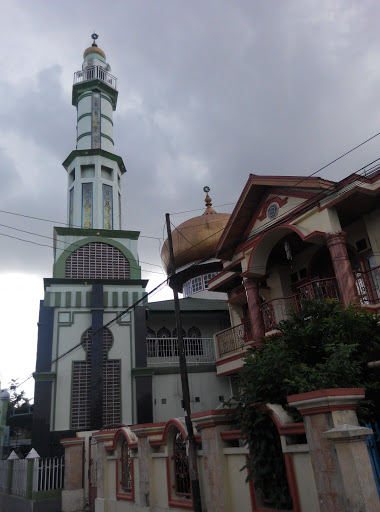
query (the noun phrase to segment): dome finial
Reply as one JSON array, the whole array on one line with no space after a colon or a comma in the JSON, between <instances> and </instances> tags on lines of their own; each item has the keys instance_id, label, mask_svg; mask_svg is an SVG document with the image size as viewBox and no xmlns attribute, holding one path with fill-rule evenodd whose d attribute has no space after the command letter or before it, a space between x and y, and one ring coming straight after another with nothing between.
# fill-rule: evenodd
<instances>
[{"instance_id":1,"label":"dome finial","mask_svg":"<svg viewBox=\"0 0 380 512\"><path fill-rule=\"evenodd\" d=\"M98 34L95 33L95 30L94 32L91 36L91 37L93 40L92 46L95 47L97 47L96 40L99 37Z\"/></svg>"},{"instance_id":2,"label":"dome finial","mask_svg":"<svg viewBox=\"0 0 380 512\"><path fill-rule=\"evenodd\" d=\"M203 190L206 194L205 202L206 206L206 211L205 209L204 215L215 213L216 213L214 209L212 207L211 197L208 194L209 190L210 192L210 187L206 186L203 189Z\"/></svg>"}]
</instances>

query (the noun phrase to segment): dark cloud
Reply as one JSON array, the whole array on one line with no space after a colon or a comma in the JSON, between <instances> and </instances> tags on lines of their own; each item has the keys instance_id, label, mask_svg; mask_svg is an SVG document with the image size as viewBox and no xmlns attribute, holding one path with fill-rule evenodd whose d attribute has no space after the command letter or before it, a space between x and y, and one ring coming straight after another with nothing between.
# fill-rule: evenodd
<instances>
[{"instance_id":1,"label":"dark cloud","mask_svg":"<svg viewBox=\"0 0 380 512\"><path fill-rule=\"evenodd\" d=\"M3 177L2 199L7 209L65 222L66 212L66 175L60 164L75 145L75 111L71 104L70 86L73 72L81 67L83 50L90 42L89 34L95 29L100 33L99 44L104 50L118 80L119 96L118 109L114 117L115 152L124 158L128 171L123 180L123 215L125 228L141 230L143 235L162 237L165 213L203 207L203 185L210 185L214 205L236 201L250 172L273 174L309 174L374 133L379 127L378 86L380 74L377 58L380 38L376 25L380 8L375 2L321 2L199 1L112 1L112 8L105 11L103 1L81 2L16 4L3 12L9 51L0 88L0 131L11 143L0 152L0 171ZM10 241L2 253L2 267L28 271L37 269L49 276L51 260L50 249L31 247L26 251L23 243ZM322 176L338 180L379 156L380 137L343 161L323 172ZM50 236L51 224L24 220L8 217L8 223ZM143 261L159 262L158 242L141 239L140 256ZM195 213L172 217L177 224ZM15 15L26 23L14 25Z\"/></svg>"}]
</instances>

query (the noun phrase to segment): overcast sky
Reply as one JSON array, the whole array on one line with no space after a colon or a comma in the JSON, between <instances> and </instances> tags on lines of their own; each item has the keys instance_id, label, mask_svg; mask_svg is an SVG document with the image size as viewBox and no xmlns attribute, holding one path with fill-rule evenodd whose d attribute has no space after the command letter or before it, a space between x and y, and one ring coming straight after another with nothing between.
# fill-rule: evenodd
<instances>
[{"instance_id":1,"label":"overcast sky","mask_svg":"<svg viewBox=\"0 0 380 512\"><path fill-rule=\"evenodd\" d=\"M142 236L162 238L166 212L172 213L200 208L199 212L172 216L173 224L202 213L205 185L209 185L214 205L236 202L250 173L308 175L380 130L380 33L378 29L380 3L374 0L296 1L182 0L58 1L1 1L0 144L0 209L62 223L66 222L66 173L61 164L75 146L76 110L71 104L72 74L81 68L83 51L91 44L90 34L95 30L99 35L98 44L105 52L118 83L119 97L114 119L115 153L123 157L128 171L123 178L123 229L140 230ZM2 328L0 377L3 388L12 377L22 380L34 370L39 299L43 297L43 277L52 277L52 242L50 238L54 224L0 212L0 305ZM380 156L380 137L319 174L337 181ZM159 240L140 238L140 260L160 266ZM152 288L164 278L159 267L141 264ZM4 234L40 243L43 247L3 236ZM215 208L220 212L231 212L232 205ZM24 387L32 397L33 379Z\"/></svg>"}]
</instances>

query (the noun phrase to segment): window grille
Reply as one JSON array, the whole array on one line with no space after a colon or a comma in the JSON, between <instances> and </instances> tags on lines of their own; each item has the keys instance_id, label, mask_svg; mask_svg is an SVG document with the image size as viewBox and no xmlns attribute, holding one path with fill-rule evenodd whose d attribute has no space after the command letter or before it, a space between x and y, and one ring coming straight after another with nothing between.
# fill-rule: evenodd
<instances>
[{"instance_id":1,"label":"window grille","mask_svg":"<svg viewBox=\"0 0 380 512\"><path fill-rule=\"evenodd\" d=\"M201 332L197 327L194 326L189 329L187 338L185 344L186 356L199 356L204 354Z\"/></svg>"},{"instance_id":2,"label":"window grille","mask_svg":"<svg viewBox=\"0 0 380 512\"><path fill-rule=\"evenodd\" d=\"M87 353L86 361L75 361L73 364L72 387L72 399L71 422L72 428L76 430L90 428L91 365L92 355L92 328L88 328L82 336L82 345ZM120 360L107 360L107 354L111 347L113 340L111 332L104 327L103 335L103 424L120 423L121 419L120 400Z\"/></svg>"},{"instance_id":3,"label":"window grille","mask_svg":"<svg viewBox=\"0 0 380 512\"><path fill-rule=\"evenodd\" d=\"M156 351L155 346L156 342L155 337L156 339L156 335L155 331L148 327L147 330L146 336L147 340L146 339L147 345L147 357L155 357L156 355Z\"/></svg>"},{"instance_id":4,"label":"window grille","mask_svg":"<svg viewBox=\"0 0 380 512\"><path fill-rule=\"evenodd\" d=\"M121 450L120 462L121 472L121 480L120 482L121 490L127 493L132 493L132 468L130 452L127 439L124 439L122 443Z\"/></svg>"},{"instance_id":5,"label":"window grille","mask_svg":"<svg viewBox=\"0 0 380 512\"><path fill-rule=\"evenodd\" d=\"M130 266L128 261L119 249L107 244L99 242L92 242L79 248L70 255L66 260L65 273L65 278L76 279L90 278L99 279L129 279L130 275Z\"/></svg>"},{"instance_id":6,"label":"window grille","mask_svg":"<svg viewBox=\"0 0 380 512\"><path fill-rule=\"evenodd\" d=\"M176 494L180 496L191 497L191 488L188 459L186 451L186 444L181 432L179 430L176 434L174 441L174 468L175 486L175 490Z\"/></svg>"}]
</instances>

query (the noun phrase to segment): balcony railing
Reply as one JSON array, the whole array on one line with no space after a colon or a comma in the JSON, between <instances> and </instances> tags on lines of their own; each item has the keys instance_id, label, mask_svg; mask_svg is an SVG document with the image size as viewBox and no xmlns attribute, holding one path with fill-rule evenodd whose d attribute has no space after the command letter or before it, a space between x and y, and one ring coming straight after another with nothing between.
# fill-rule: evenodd
<instances>
[{"instance_id":1,"label":"balcony railing","mask_svg":"<svg viewBox=\"0 0 380 512\"><path fill-rule=\"evenodd\" d=\"M147 366L168 365L179 365L178 342L178 338L146 338L147 360ZM187 364L192 365L215 364L215 354L213 338L183 338Z\"/></svg>"},{"instance_id":2,"label":"balcony railing","mask_svg":"<svg viewBox=\"0 0 380 512\"><path fill-rule=\"evenodd\" d=\"M250 338L250 326L249 322L246 322L222 331L216 334L216 338L219 352L219 356L241 349Z\"/></svg>"},{"instance_id":3,"label":"balcony railing","mask_svg":"<svg viewBox=\"0 0 380 512\"><path fill-rule=\"evenodd\" d=\"M107 84L111 87L115 89L117 88L117 81L116 77L115 77L100 66L92 66L78 72L74 73L74 84L94 79L99 79Z\"/></svg>"},{"instance_id":4,"label":"balcony railing","mask_svg":"<svg viewBox=\"0 0 380 512\"><path fill-rule=\"evenodd\" d=\"M380 266L376 267L371 269L364 272L360 271L355 271L354 276L359 297L361 304L380 304Z\"/></svg>"},{"instance_id":5,"label":"balcony railing","mask_svg":"<svg viewBox=\"0 0 380 512\"><path fill-rule=\"evenodd\" d=\"M265 332L268 332L275 329L278 324L282 321L288 318L292 310L297 308L298 306L296 295L287 297L274 299L263 303L261 307L262 311L264 324Z\"/></svg>"},{"instance_id":6,"label":"balcony railing","mask_svg":"<svg viewBox=\"0 0 380 512\"><path fill-rule=\"evenodd\" d=\"M337 285L336 278L328 278L326 279L319 279L313 280L299 287L297 290L298 300L313 300L340 299Z\"/></svg>"}]
</instances>

